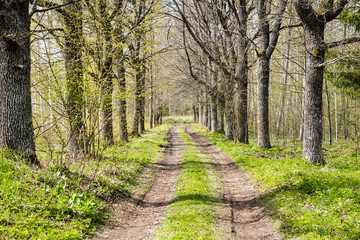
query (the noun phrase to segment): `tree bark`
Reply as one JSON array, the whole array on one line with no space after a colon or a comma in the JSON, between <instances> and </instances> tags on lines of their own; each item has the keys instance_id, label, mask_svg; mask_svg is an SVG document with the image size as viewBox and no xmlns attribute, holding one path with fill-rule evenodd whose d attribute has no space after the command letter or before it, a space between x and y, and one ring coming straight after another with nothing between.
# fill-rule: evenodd
<instances>
[{"instance_id":1,"label":"tree bark","mask_svg":"<svg viewBox=\"0 0 360 240\"><path fill-rule=\"evenodd\" d=\"M208 104L209 100L208 99L208 95L206 91L205 96L204 111L204 126L208 128L209 126L209 109Z\"/></svg>"},{"instance_id":2,"label":"tree bark","mask_svg":"<svg viewBox=\"0 0 360 240\"><path fill-rule=\"evenodd\" d=\"M198 122L196 109L196 105L194 103L192 107L193 109L193 117L194 123L197 123Z\"/></svg>"},{"instance_id":3,"label":"tree bark","mask_svg":"<svg viewBox=\"0 0 360 240\"><path fill-rule=\"evenodd\" d=\"M69 135L69 154L75 157L84 154L85 146L85 127L83 115L84 107L84 95L83 77L82 50L82 41L78 41L83 38L82 9L82 4L79 2L66 6L66 11L63 15L64 19L64 29L65 35L64 52L66 75L67 97L66 108L70 126Z\"/></svg>"},{"instance_id":4,"label":"tree bark","mask_svg":"<svg viewBox=\"0 0 360 240\"><path fill-rule=\"evenodd\" d=\"M30 79L30 26L29 5L29 1L13 0L9 0L0 4L0 93L0 146L4 148L8 148L13 150L32 163L39 164L36 156L33 130Z\"/></svg>"},{"instance_id":5,"label":"tree bark","mask_svg":"<svg viewBox=\"0 0 360 240\"><path fill-rule=\"evenodd\" d=\"M287 95L287 90L289 71L290 60L291 48L291 28L289 27L288 31L287 42L287 46L285 64L284 69L285 73L284 74L283 85L280 98L280 107L278 115L278 118L276 126L276 131L275 135L277 138L280 134L281 126L281 124L283 120L284 111L286 95ZM289 24L291 25L291 19Z\"/></svg>"},{"instance_id":6,"label":"tree bark","mask_svg":"<svg viewBox=\"0 0 360 240\"><path fill-rule=\"evenodd\" d=\"M338 121L338 110L337 103L338 105L337 100L337 92L335 89L335 101L334 99L335 104L334 108L336 109L334 109L335 113L335 140L337 143L338 139L339 126Z\"/></svg>"},{"instance_id":7,"label":"tree bark","mask_svg":"<svg viewBox=\"0 0 360 240\"><path fill-rule=\"evenodd\" d=\"M295 8L303 24L304 32L306 55L305 97L304 129L303 152L303 158L307 159L309 162L316 165L325 163L323 156L322 147L322 99L323 81L324 65L323 67L325 53L328 47L324 41L324 32L326 23L336 18L341 12L347 2L346 0L340 0L335 3L331 1L326 1L315 11L312 6L312 2L307 0L295 0Z\"/></svg>"},{"instance_id":8,"label":"tree bark","mask_svg":"<svg viewBox=\"0 0 360 240\"><path fill-rule=\"evenodd\" d=\"M237 141L247 144L248 142L248 111L247 107L248 101L248 53L247 55L248 48L247 25L248 14L246 0L238 0L238 13L240 20L241 25L239 31L239 36L238 40L239 44L238 54L239 68L239 73L237 77L238 93L238 109L237 122L238 126Z\"/></svg>"},{"instance_id":9,"label":"tree bark","mask_svg":"<svg viewBox=\"0 0 360 240\"><path fill-rule=\"evenodd\" d=\"M309 22L303 21L304 25L305 42L306 52L306 68L305 83L304 122L303 145L303 157L313 164L325 164L322 149L322 105L323 77L324 67L319 65L324 63L325 50L321 47L324 41L324 33L325 25L324 21L318 20L314 22Z\"/></svg>"},{"instance_id":10,"label":"tree bark","mask_svg":"<svg viewBox=\"0 0 360 240\"><path fill-rule=\"evenodd\" d=\"M112 67L112 57L108 56L105 61L104 66L102 70L102 74L101 91L102 96L101 99L101 111L102 129L101 134L102 132L102 141L106 144L113 144L113 135L112 112L112 102L113 84L111 71ZM105 41L108 44L106 49L108 50L107 53L110 54L111 48L112 50L111 43L111 37L107 36Z\"/></svg>"},{"instance_id":11,"label":"tree bark","mask_svg":"<svg viewBox=\"0 0 360 240\"><path fill-rule=\"evenodd\" d=\"M224 131L224 123L225 125L224 118L224 114L225 104L224 97L222 93L220 93L218 99L218 124L217 131L222 132Z\"/></svg>"},{"instance_id":12,"label":"tree bark","mask_svg":"<svg viewBox=\"0 0 360 240\"><path fill-rule=\"evenodd\" d=\"M269 87L269 78L270 80L269 71L269 59L261 58L258 63L258 142L259 148L271 148L270 142L269 127L268 109Z\"/></svg>"},{"instance_id":13,"label":"tree bark","mask_svg":"<svg viewBox=\"0 0 360 240\"><path fill-rule=\"evenodd\" d=\"M328 116L329 132L329 144L332 145L332 130L331 115L330 98L330 96L328 95L330 95L327 84L327 81L325 81L325 88L326 94L327 106Z\"/></svg>"},{"instance_id":14,"label":"tree bark","mask_svg":"<svg viewBox=\"0 0 360 240\"><path fill-rule=\"evenodd\" d=\"M102 141L106 144L112 144L114 140L113 134L112 109L113 79L112 69L113 67L113 49L112 40L113 42L112 33L112 27L110 19L106 11L106 4L99 3L100 10L101 20L104 37L105 53L104 51L105 56L103 64L101 71L101 91L102 95L101 99L101 105L102 135Z\"/></svg>"},{"instance_id":15,"label":"tree bark","mask_svg":"<svg viewBox=\"0 0 360 240\"><path fill-rule=\"evenodd\" d=\"M203 124L204 119L203 116L204 115L203 112L203 104L200 103L198 107L199 111L199 112L198 116L199 114L198 122L202 124Z\"/></svg>"},{"instance_id":16,"label":"tree bark","mask_svg":"<svg viewBox=\"0 0 360 240\"><path fill-rule=\"evenodd\" d=\"M213 65L210 60L209 60L210 80L210 85L211 83L210 89L211 87L210 91L209 96L210 94L210 122L210 128L211 132L216 132L218 123L217 120L218 120L217 115L217 88L218 74L216 70L216 67L214 67L214 63Z\"/></svg>"},{"instance_id":17,"label":"tree bark","mask_svg":"<svg viewBox=\"0 0 360 240\"><path fill-rule=\"evenodd\" d=\"M127 111L126 90L126 82L125 67L124 62L123 49L119 49L121 50L118 50L118 57L117 55L118 63L118 69L117 67L118 77L119 95L118 99L119 119L120 139L126 142L128 142L128 138L127 119Z\"/></svg>"},{"instance_id":18,"label":"tree bark","mask_svg":"<svg viewBox=\"0 0 360 240\"><path fill-rule=\"evenodd\" d=\"M217 119L218 121L217 112L217 100L216 95L212 94L211 97L210 108L211 112L210 110L211 117L210 115L211 125L211 132L216 132L218 124Z\"/></svg>"},{"instance_id":19,"label":"tree bark","mask_svg":"<svg viewBox=\"0 0 360 240\"><path fill-rule=\"evenodd\" d=\"M145 99L145 93L146 69L145 64L146 63L142 62L142 67L141 72L142 70L141 87L141 91L140 102L141 108L140 106L141 112L140 110L139 127L139 133L141 133L145 132L145 108L146 104Z\"/></svg>"},{"instance_id":20,"label":"tree bark","mask_svg":"<svg viewBox=\"0 0 360 240\"><path fill-rule=\"evenodd\" d=\"M143 73L141 68L141 62L139 61L137 61L135 68L136 75L135 76L135 110L133 123L132 130L132 134L138 135L140 133L139 130L139 126L141 115L142 108L141 104L142 84ZM139 56L140 55L137 55L137 59Z\"/></svg>"},{"instance_id":21,"label":"tree bark","mask_svg":"<svg viewBox=\"0 0 360 240\"><path fill-rule=\"evenodd\" d=\"M150 64L150 95L149 112L149 124L151 130L154 126L154 99L153 84L154 70L152 62Z\"/></svg>"},{"instance_id":22,"label":"tree bark","mask_svg":"<svg viewBox=\"0 0 360 240\"><path fill-rule=\"evenodd\" d=\"M270 148L269 115L269 92L270 70L270 60L278 40L280 30L281 20L282 22L281 14L285 11L286 2L283 0L281 1L276 13L274 15L274 20L271 26L271 33L270 30L270 21L269 19L270 13L268 13L267 6L265 0L258 0L256 4L259 21L260 39L260 48L257 53L258 57L258 142L259 148Z\"/></svg>"},{"instance_id":23,"label":"tree bark","mask_svg":"<svg viewBox=\"0 0 360 240\"><path fill-rule=\"evenodd\" d=\"M208 121L207 128L211 131L212 114L211 109L211 99L209 99L209 102L207 106L208 110Z\"/></svg>"},{"instance_id":24,"label":"tree bark","mask_svg":"<svg viewBox=\"0 0 360 240\"><path fill-rule=\"evenodd\" d=\"M225 139L228 140L233 140L233 134L232 117L233 117L232 104L230 102L226 102L225 111Z\"/></svg>"}]
</instances>

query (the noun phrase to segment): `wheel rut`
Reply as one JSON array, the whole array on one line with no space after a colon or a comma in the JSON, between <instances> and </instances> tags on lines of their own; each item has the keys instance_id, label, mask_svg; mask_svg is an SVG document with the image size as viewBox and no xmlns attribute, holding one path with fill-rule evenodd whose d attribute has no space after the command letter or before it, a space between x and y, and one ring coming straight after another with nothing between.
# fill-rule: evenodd
<instances>
[{"instance_id":1,"label":"wheel rut","mask_svg":"<svg viewBox=\"0 0 360 240\"><path fill-rule=\"evenodd\" d=\"M249 180L247 180L243 172L224 154L207 139L193 131L190 124L186 123L186 131L192 138L195 145L199 148L201 152L210 156L216 161L215 165L221 175L224 187L222 200L223 206L219 216L219 227L228 233L228 238L231 239L257 240L264 239L278 240L283 239L283 235L275 230L271 223L269 218L264 215L263 209L258 202L258 199L252 184Z\"/></svg>"},{"instance_id":2,"label":"wheel rut","mask_svg":"<svg viewBox=\"0 0 360 240\"><path fill-rule=\"evenodd\" d=\"M121 201L114 206L115 213L109 222L102 228L95 233L94 239L99 240L109 239L114 240L130 240L151 239L155 231L160 225L168 207L173 201L175 195L177 179L181 171L181 158L183 150L183 141L176 131L180 123L175 123L169 131L169 135L168 140L169 144L166 148L164 156L162 161L154 165L154 168L157 168L157 174L149 191L144 194L140 192L134 192L133 197L129 199L125 199ZM150 180L148 179L143 179L142 183Z\"/></svg>"}]
</instances>

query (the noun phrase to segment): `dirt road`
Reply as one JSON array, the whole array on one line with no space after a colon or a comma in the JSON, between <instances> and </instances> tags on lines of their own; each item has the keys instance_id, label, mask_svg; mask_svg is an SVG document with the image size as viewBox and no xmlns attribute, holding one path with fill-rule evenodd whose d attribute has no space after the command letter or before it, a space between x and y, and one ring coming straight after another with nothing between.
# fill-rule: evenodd
<instances>
[{"instance_id":1,"label":"dirt road","mask_svg":"<svg viewBox=\"0 0 360 240\"><path fill-rule=\"evenodd\" d=\"M96 233L94 239L99 240L131 240L150 239L154 233L155 229L160 225L161 221L165 216L167 208L174 198L176 183L181 170L181 161L183 141L176 131L180 123L176 123L169 131L168 143L163 160L159 163L154 165L158 173L149 191L142 195L140 190L134 193L132 198L123 200L116 204L114 216L107 224ZM147 181L152 180L144 178L142 182L145 186Z\"/></svg>"},{"instance_id":2,"label":"dirt road","mask_svg":"<svg viewBox=\"0 0 360 240\"><path fill-rule=\"evenodd\" d=\"M146 193L141 194L142 185L135 191L132 198L121 201L114 206L115 210L114 216L104 227L97 231L94 239L98 240L109 239L113 240L118 239L134 240L147 239L151 239L155 231L161 224L162 219L165 217L167 208L172 202L175 195L176 185L178 177L181 173L181 158L184 148L183 141L177 132L180 123L176 123L169 131L168 145L165 152L163 160L151 169L157 173L155 178L143 177L142 184L146 186L150 180L152 184ZM201 152L208 155L214 159L216 168L220 174L223 187L221 203L222 207L219 213L218 228L227 233L225 239L238 239L251 240L270 239L274 240L283 239L282 234L275 231L268 217L263 214L263 208L259 205L255 191L250 181L246 179L243 172L227 157L204 137L194 132L191 128L190 124L186 124L185 131L191 136L195 146L199 148Z\"/></svg>"}]
</instances>

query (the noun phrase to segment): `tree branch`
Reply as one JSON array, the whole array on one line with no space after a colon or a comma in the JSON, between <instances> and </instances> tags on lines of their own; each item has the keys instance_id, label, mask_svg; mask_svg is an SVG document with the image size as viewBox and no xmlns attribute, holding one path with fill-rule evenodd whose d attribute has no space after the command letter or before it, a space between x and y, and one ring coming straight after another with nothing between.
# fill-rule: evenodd
<instances>
[{"instance_id":1,"label":"tree branch","mask_svg":"<svg viewBox=\"0 0 360 240\"><path fill-rule=\"evenodd\" d=\"M351 38L345 39L338 41L327 44L326 45L326 49L334 48L340 46L353 43L360 42L360 37L353 37Z\"/></svg>"},{"instance_id":2,"label":"tree branch","mask_svg":"<svg viewBox=\"0 0 360 240\"><path fill-rule=\"evenodd\" d=\"M330 10L325 13L325 18L327 22L329 22L334 19L340 14L344 7L348 2L348 0L339 0L332 6L331 6Z\"/></svg>"},{"instance_id":3,"label":"tree branch","mask_svg":"<svg viewBox=\"0 0 360 240\"><path fill-rule=\"evenodd\" d=\"M32 8L30 13L29 14L31 18L35 13L40 12L44 12L52 10L58 10L58 12L62 14L64 13L63 11L59 11L58 9L68 5L71 4L81 1L82 0L71 0L65 3L61 4L55 4L51 2L40 0L40 3L38 0L34 0ZM35 5L39 5L46 8L41 9L37 9Z\"/></svg>"},{"instance_id":4,"label":"tree branch","mask_svg":"<svg viewBox=\"0 0 360 240\"><path fill-rule=\"evenodd\" d=\"M311 5L311 2L308 0L297 0L294 2L296 11L304 24L310 23L314 23L318 21L318 14L316 13Z\"/></svg>"}]
</instances>

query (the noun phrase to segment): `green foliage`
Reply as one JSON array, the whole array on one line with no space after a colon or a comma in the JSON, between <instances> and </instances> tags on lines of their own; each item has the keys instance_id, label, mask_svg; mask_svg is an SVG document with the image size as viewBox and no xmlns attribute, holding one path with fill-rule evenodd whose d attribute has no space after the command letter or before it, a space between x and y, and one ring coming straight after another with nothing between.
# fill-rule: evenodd
<instances>
[{"instance_id":1,"label":"green foliage","mask_svg":"<svg viewBox=\"0 0 360 240\"><path fill-rule=\"evenodd\" d=\"M108 201L128 195L130 191L138 182L140 174L146 166L158 160L162 154L162 150L159 145L166 145L165 136L170 125L165 125L157 128L143 135L143 138L132 139L130 143L123 146L112 146L103 153L104 159L94 159L83 162L77 162L67 167L51 164L46 168L33 168L6 152L0 153L0 239L84 239L87 235L91 234L108 214Z\"/></svg>"},{"instance_id":2,"label":"green foliage","mask_svg":"<svg viewBox=\"0 0 360 240\"><path fill-rule=\"evenodd\" d=\"M221 134L211 134L198 128L196 130L207 137L237 163L257 185L262 197L262 203L275 220L281 221L280 230L284 232L286 238L309 239L360 239L360 159L357 152L358 148L351 143L340 143L325 148L325 159L328 164L322 167L316 167L301 159L301 147L294 147L287 149L276 147L266 150L258 149L255 144L237 144L225 140Z\"/></svg>"},{"instance_id":3,"label":"green foliage","mask_svg":"<svg viewBox=\"0 0 360 240\"><path fill-rule=\"evenodd\" d=\"M341 22L349 26L351 26L355 27L356 31L360 31L360 2L358 1L353 1L352 4L341 12L340 17Z\"/></svg>"},{"instance_id":4,"label":"green foliage","mask_svg":"<svg viewBox=\"0 0 360 240\"><path fill-rule=\"evenodd\" d=\"M344 89L344 93L350 96L354 96L358 97L360 92L360 62L353 59L360 57L360 52L353 52L352 55L353 58L347 58L337 61L335 65L325 69L324 77L329 80L332 84L338 88ZM339 57L340 53L336 51L327 51L326 56L327 59L334 59Z\"/></svg>"},{"instance_id":5,"label":"green foliage","mask_svg":"<svg viewBox=\"0 0 360 240\"><path fill-rule=\"evenodd\" d=\"M201 154L197 148L193 146L192 142L190 141L191 137L183 132L179 133L185 140L186 148L182 157L183 161L182 168L182 173L178 179L177 186L176 197L174 201L169 207L166 217L159 231L155 236L155 239L220 239L220 232L215 226L215 221L218 209L216 205L219 201L219 193L214 189L215 183L220 181L214 175L213 177L204 162L209 162L213 161L207 155Z\"/></svg>"},{"instance_id":6,"label":"green foliage","mask_svg":"<svg viewBox=\"0 0 360 240\"><path fill-rule=\"evenodd\" d=\"M12 159L2 153L0 157L0 228L0 239L82 239L83 234L88 234L92 232L97 224L103 216L104 204L100 202L97 198L87 191L81 190L78 186L78 180L68 176L66 172L61 169L35 169L23 163L18 159Z\"/></svg>"}]
</instances>

